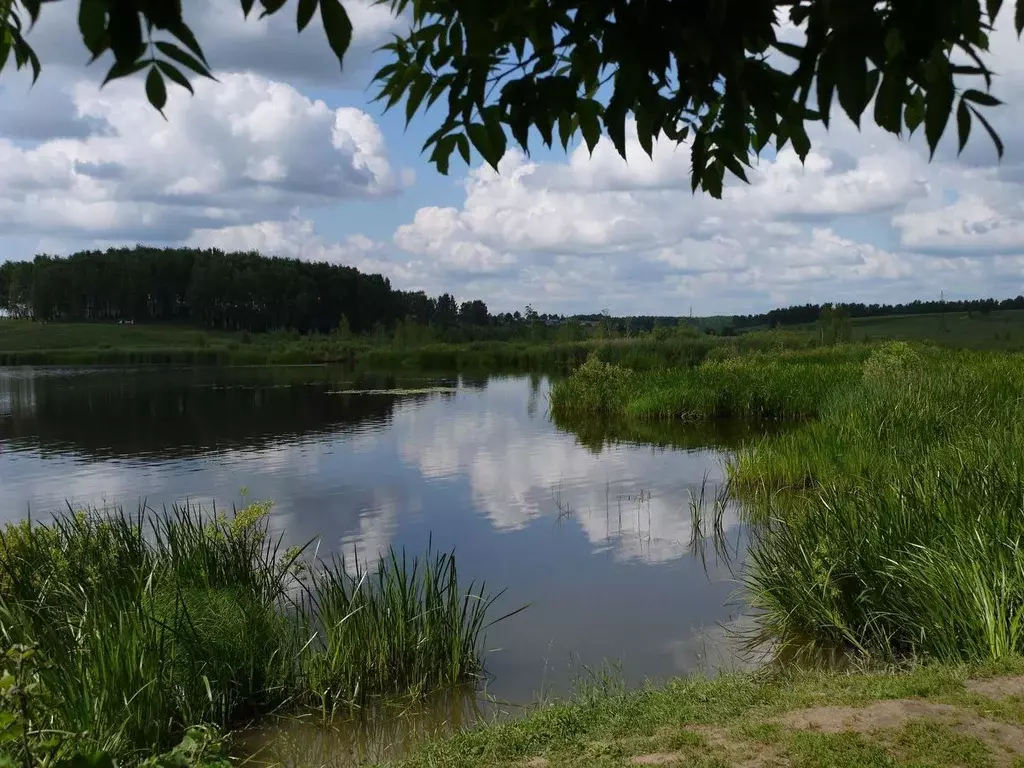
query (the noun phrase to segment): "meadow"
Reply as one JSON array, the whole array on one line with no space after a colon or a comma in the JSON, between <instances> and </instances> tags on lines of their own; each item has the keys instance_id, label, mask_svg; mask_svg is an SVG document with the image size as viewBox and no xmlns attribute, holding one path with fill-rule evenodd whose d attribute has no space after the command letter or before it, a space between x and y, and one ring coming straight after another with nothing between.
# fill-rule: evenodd
<instances>
[{"instance_id":1,"label":"meadow","mask_svg":"<svg viewBox=\"0 0 1024 768\"><path fill-rule=\"evenodd\" d=\"M551 328L536 338L450 342L432 340L424 327L400 326L393 333L305 335L292 331L261 333L210 331L187 326L158 324L122 325L107 323L46 323L0 317L0 365L106 365L127 364L242 365L337 364L381 370L571 370L592 355L640 370L666 367L687 367L697 364L714 348L727 347L738 351L815 344L813 335L805 332L757 332L738 337L710 337L688 328L663 338L648 334L635 337L563 339Z\"/></svg>"},{"instance_id":2,"label":"meadow","mask_svg":"<svg viewBox=\"0 0 1024 768\"><path fill-rule=\"evenodd\" d=\"M371 700L418 697L440 689L474 684L482 667L480 644L494 598L480 585L460 586L453 554L429 552L417 560L393 551L374 563L319 560L308 547L284 551L267 530L267 504L251 504L233 516L206 515L194 507L126 515L68 513L47 524L15 523L0 533L0 631L7 654L0 659L0 751L19 765L59 765L77 755L99 754L122 764L133 764L175 748L187 763L203 762L196 753L218 745L218 734L273 712L299 708L325 717L359 708Z\"/></svg>"}]
</instances>

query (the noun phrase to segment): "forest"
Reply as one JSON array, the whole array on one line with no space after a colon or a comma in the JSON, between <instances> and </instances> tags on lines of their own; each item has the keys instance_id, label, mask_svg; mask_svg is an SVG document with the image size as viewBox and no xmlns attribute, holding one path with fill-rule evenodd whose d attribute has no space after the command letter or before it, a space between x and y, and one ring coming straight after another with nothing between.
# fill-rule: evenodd
<instances>
[{"instance_id":1,"label":"forest","mask_svg":"<svg viewBox=\"0 0 1024 768\"><path fill-rule=\"evenodd\" d=\"M999 300L993 298L969 300L912 301L905 304L878 304L848 303L836 304L835 308L843 311L848 317L855 318L930 314L956 312L973 312L984 314L997 310L1011 310L1024 309L1024 296ZM821 320L823 307L831 305L807 304L774 309L766 313L733 316L732 327L738 329L767 326L771 327L815 323Z\"/></svg>"},{"instance_id":2,"label":"forest","mask_svg":"<svg viewBox=\"0 0 1024 768\"><path fill-rule=\"evenodd\" d=\"M65 257L38 255L31 261L9 261L0 265L0 310L12 316L46 322L110 322L186 324L215 330L261 332L290 329L302 333L329 333L342 327L359 334L404 320L443 328L457 324L483 326L493 321L485 303L479 300L458 303L450 293L433 298L420 291L395 290L388 279L378 274L364 274L353 267L266 256L253 252L224 253L220 250L180 248L159 249L140 247L85 251Z\"/></svg>"},{"instance_id":3,"label":"forest","mask_svg":"<svg viewBox=\"0 0 1024 768\"><path fill-rule=\"evenodd\" d=\"M380 274L367 274L349 266L264 255L256 252L224 252L217 249L135 247L79 252L66 257L39 255L29 261L8 261L0 264L0 314L43 322L168 323L221 331L327 333L341 330L362 336L383 329L390 333L398 325L430 326L443 338L450 336L496 339L520 335L529 327L564 324L564 316L540 314L528 305L523 312L492 314L481 299L460 302L449 292L433 298L422 291L399 290ZM573 327L604 328L607 334L630 335L683 326L725 335L749 329L819 323L831 311L852 318L959 312L986 314L994 310L1024 309L1024 296L1000 300L914 301L904 304L807 304L774 309L766 313L705 318L641 315L614 317L606 312L571 317Z\"/></svg>"}]
</instances>

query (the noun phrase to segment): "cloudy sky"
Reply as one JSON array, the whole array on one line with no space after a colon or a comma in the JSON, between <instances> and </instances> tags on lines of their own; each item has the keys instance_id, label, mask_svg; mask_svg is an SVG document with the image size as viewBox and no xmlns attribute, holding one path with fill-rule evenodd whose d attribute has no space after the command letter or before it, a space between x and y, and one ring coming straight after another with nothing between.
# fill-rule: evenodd
<instances>
[{"instance_id":1,"label":"cloudy sky","mask_svg":"<svg viewBox=\"0 0 1024 768\"><path fill-rule=\"evenodd\" d=\"M957 159L952 129L931 164L920 136L902 141L866 124L861 132L843 119L813 136L815 148L803 167L790 150L762 158L748 185L731 184L721 202L690 193L686 147L658 144L651 162L633 141L625 163L604 140L590 157L586 150L509 152L497 172L454 158L449 177L440 176L418 151L440 118L431 113L405 128L402 110L387 114L370 102L369 77L380 62L373 50L404 24L367 0L346 1L356 33L344 74L339 72L317 20L296 36L292 4L273 19L244 21L238 3L185 0L185 12L221 81L196 83L196 97L172 86L166 122L146 104L140 78L98 89L100 66L88 68L70 0L47 5L30 39L45 63L37 85L11 67L0 78L0 260L134 243L218 246L343 263L386 274L397 287L485 299L493 310L508 311L531 303L542 313L609 310L617 314L744 313L802 301L897 301L939 297L1013 296L1024 292L1024 52L1009 24L1001 24L993 39L992 67L1001 75L994 91L1009 103L991 115L1008 148L1002 164L979 126L969 148Z\"/></svg>"}]
</instances>

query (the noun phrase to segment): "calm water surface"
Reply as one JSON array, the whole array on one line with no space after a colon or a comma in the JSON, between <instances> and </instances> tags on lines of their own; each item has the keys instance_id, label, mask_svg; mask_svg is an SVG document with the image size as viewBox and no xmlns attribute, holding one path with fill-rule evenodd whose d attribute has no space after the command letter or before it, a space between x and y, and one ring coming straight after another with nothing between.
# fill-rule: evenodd
<instances>
[{"instance_id":1,"label":"calm water surface","mask_svg":"<svg viewBox=\"0 0 1024 768\"><path fill-rule=\"evenodd\" d=\"M582 670L614 659L627 683L683 673L707 662L721 663L724 630L739 609L728 600L736 589L728 568L692 554L689 501L706 481L709 495L723 478L723 453L703 446L717 442L715 436L659 435L662 446L612 440L600 425L564 431L548 415L548 380L539 376L392 378L310 367L281 369L0 369L0 517L10 521L31 512L38 519L66 505L163 505L188 500L226 507L247 497L275 501L271 526L293 544L321 536L321 548L373 554L392 544L419 553L432 537L435 548L457 550L461 577L508 588L497 610L531 604L527 611L489 630L486 695L512 706L567 692ZM361 741L401 743L410 732L473 719L476 703L441 701L426 720L398 724L384 717ZM315 737L301 729L288 729L290 741L327 741L339 755L350 749L351 730ZM732 510L725 518L726 531L742 541L737 517Z\"/></svg>"}]
</instances>

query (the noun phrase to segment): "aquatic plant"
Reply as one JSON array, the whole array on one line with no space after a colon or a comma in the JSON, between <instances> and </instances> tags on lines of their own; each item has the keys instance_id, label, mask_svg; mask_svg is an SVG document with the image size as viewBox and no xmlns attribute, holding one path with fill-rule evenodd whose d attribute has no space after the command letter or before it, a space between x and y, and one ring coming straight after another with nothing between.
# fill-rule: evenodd
<instances>
[{"instance_id":1,"label":"aquatic plant","mask_svg":"<svg viewBox=\"0 0 1024 768\"><path fill-rule=\"evenodd\" d=\"M44 526L22 521L0 533L0 645L37 648L48 663L37 671L55 729L76 735L77 742L123 757L142 749L168 748L181 739L187 726L208 724L227 727L280 706L330 702L332 707L358 706L370 697L397 693L417 695L473 681L481 666L481 639L494 598L479 588L460 589L454 556L430 554L426 565L393 552L381 559L372 578L361 567L353 578L340 561L309 560L306 547L287 550L268 532L266 506L256 504L231 516L206 514L194 507L111 515L69 511Z\"/></svg>"}]
</instances>

